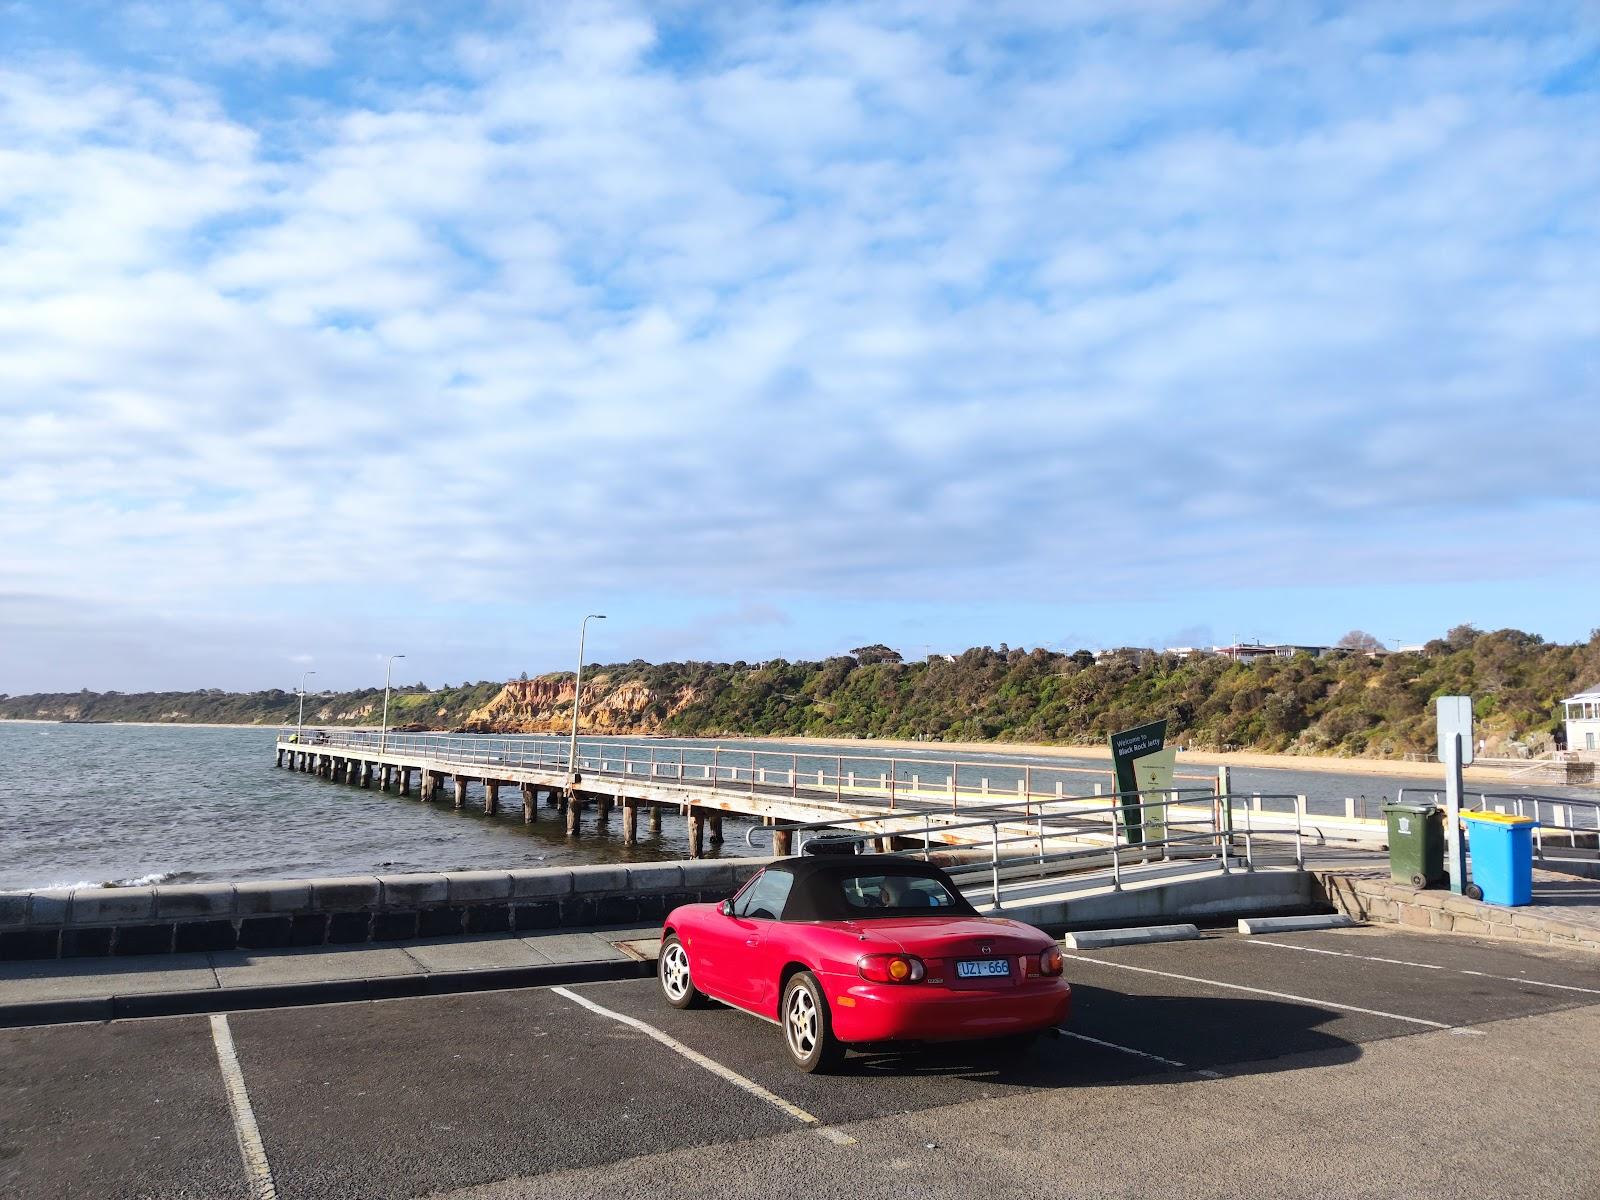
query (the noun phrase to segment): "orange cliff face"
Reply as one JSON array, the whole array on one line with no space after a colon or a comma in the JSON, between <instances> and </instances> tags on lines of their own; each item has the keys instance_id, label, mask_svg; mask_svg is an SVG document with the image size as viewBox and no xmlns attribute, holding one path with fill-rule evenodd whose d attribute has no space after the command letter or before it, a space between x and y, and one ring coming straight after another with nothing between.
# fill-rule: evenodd
<instances>
[{"instance_id":1,"label":"orange cliff face","mask_svg":"<svg viewBox=\"0 0 1600 1200\"><path fill-rule=\"evenodd\" d=\"M508 682L492 701L469 714L463 726L473 732L559 733L570 729L574 683L570 675ZM579 719L580 732L624 734L650 734L659 732L664 721L694 701L693 689L684 687L666 703L638 679L615 684L610 675L602 673L584 679L584 700Z\"/></svg>"}]
</instances>

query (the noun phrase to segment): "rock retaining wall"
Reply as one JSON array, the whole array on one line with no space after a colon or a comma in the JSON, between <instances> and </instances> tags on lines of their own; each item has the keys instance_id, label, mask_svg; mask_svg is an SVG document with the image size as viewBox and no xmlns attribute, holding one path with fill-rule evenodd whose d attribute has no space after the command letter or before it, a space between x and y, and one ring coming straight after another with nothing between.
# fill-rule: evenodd
<instances>
[{"instance_id":1,"label":"rock retaining wall","mask_svg":"<svg viewBox=\"0 0 1600 1200\"><path fill-rule=\"evenodd\" d=\"M1512 939L1600 953L1600 928L1593 908L1565 912L1559 907L1535 905L1514 908L1484 903L1441 889L1419 889L1391 880L1387 872L1313 872L1318 897L1336 909L1360 920L1389 923L1416 929Z\"/></svg>"}]
</instances>

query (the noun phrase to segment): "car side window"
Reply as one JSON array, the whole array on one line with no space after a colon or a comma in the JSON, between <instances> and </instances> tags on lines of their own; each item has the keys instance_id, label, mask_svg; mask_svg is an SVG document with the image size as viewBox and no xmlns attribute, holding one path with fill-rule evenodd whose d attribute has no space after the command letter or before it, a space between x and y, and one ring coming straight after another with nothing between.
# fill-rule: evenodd
<instances>
[{"instance_id":1,"label":"car side window","mask_svg":"<svg viewBox=\"0 0 1600 1200\"><path fill-rule=\"evenodd\" d=\"M757 877L737 898L734 905L734 915L741 918L777 920L782 912L793 884L794 876L786 871L767 870Z\"/></svg>"}]
</instances>

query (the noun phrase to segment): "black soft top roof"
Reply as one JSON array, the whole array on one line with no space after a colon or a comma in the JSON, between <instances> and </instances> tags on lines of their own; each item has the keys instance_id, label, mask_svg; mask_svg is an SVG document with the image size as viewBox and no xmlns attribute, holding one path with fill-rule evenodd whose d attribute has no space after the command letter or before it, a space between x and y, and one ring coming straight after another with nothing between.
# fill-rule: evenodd
<instances>
[{"instance_id":1,"label":"black soft top roof","mask_svg":"<svg viewBox=\"0 0 1600 1200\"><path fill-rule=\"evenodd\" d=\"M861 918L861 913L850 909L845 900L841 881L846 878L867 875L898 875L907 877L936 879L949 889L954 899L953 905L934 910L914 910L923 915L978 915L944 871L935 865L903 856L889 854L798 857L771 864L766 871L789 873L795 879L780 919L789 921L844 920ZM892 909L883 911L883 916L904 916L905 912Z\"/></svg>"}]
</instances>

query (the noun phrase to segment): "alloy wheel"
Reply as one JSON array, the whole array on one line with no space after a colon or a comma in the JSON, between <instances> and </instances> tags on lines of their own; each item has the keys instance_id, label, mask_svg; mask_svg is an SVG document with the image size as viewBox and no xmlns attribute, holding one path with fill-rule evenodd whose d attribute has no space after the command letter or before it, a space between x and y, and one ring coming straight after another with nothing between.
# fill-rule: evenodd
<instances>
[{"instance_id":1,"label":"alloy wheel","mask_svg":"<svg viewBox=\"0 0 1600 1200\"><path fill-rule=\"evenodd\" d=\"M686 996L691 986L691 976L686 953L680 944L675 942L666 948L663 958L662 981L664 989L671 1000L680 1001Z\"/></svg>"},{"instance_id":2,"label":"alloy wheel","mask_svg":"<svg viewBox=\"0 0 1600 1200\"><path fill-rule=\"evenodd\" d=\"M809 990L802 985L792 989L786 1011L785 1030L791 1051L797 1058L804 1059L812 1055L817 1045L819 1029L817 1008Z\"/></svg>"}]
</instances>

